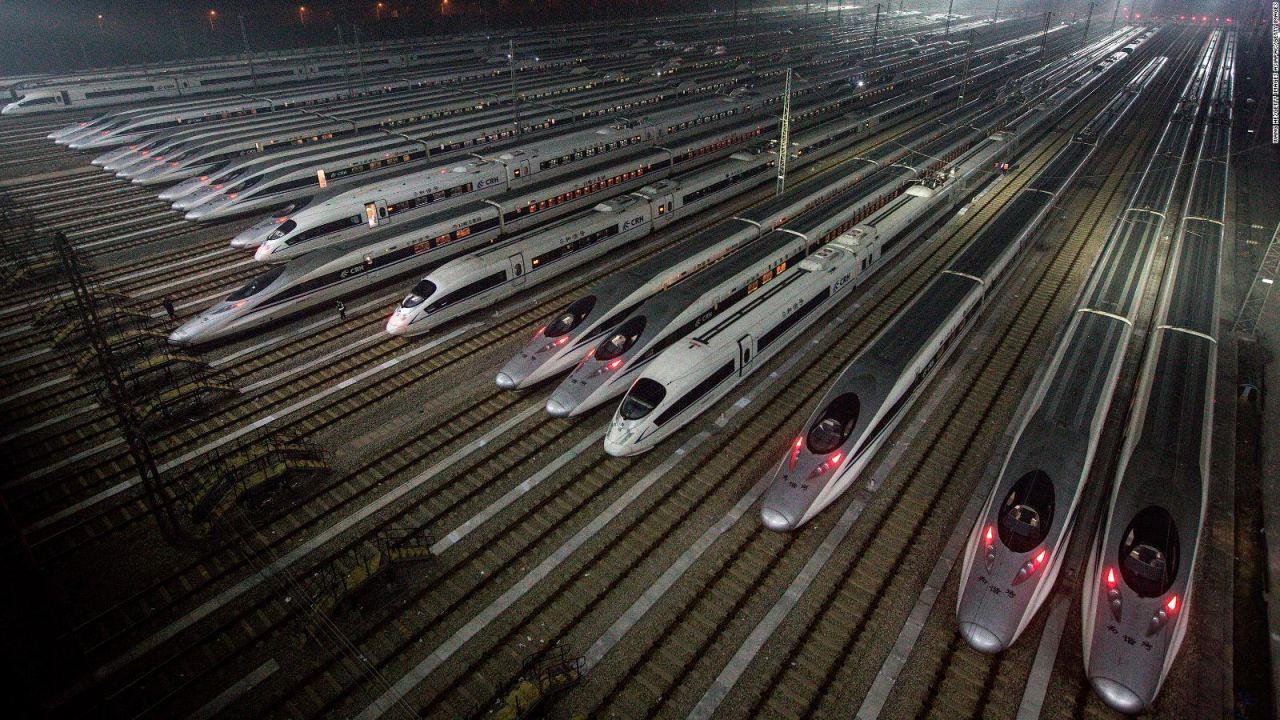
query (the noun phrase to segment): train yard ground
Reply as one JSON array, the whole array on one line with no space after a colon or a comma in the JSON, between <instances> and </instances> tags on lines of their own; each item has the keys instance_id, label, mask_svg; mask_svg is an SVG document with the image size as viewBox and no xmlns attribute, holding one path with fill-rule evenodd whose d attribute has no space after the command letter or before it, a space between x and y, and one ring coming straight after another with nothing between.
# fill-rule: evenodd
<instances>
[{"instance_id":1,"label":"train yard ground","mask_svg":"<svg viewBox=\"0 0 1280 720\"><path fill-rule=\"evenodd\" d=\"M399 284L347 302L345 319L329 308L197 354L232 394L200 420L158 430L150 442L177 522L166 538L113 419L75 365L85 347L57 343L47 309L69 298L59 284L16 285L0 303L0 406L7 417L0 442L13 460L0 488L10 525L4 556L21 569L8 600L32 622L6 635L54 640L21 643L36 709L54 715L120 717L478 717L499 706L534 662L581 669L580 680L546 707L550 717L1118 718L1093 695L1082 670L1079 587L1085 544L1079 541L1052 597L1017 643L998 657L972 651L954 631L959 553L992 480L982 472L1009 441L1006 427L1069 312L1162 119L1160 109L1186 78L1201 37L1187 31L1168 44L1169 70L1081 173L1006 284L872 463L863 482L801 530L786 536L762 528L757 505L771 471L832 378L1086 123L1106 99L1094 98L1058 122L1001 177L930 231L931 242L903 254L744 385L653 452L633 458L610 458L599 442L613 405L571 420L543 413L548 384L517 393L497 390L492 377L549 315L588 284L772 194L765 187L667 227L638 248L418 338L394 339L381 330L404 289ZM1263 377L1280 388L1280 306L1273 297L1249 339L1231 330L1280 215L1275 145L1235 156L1231 181L1250 201L1228 206L1211 503L1191 630L1150 717L1268 717L1274 707L1258 632L1268 624L1261 588L1280 581L1276 544L1259 533L1277 527L1280 424L1239 389ZM250 221L189 224L150 193L123 183L42 137L73 118L36 117L0 121L0 191L69 235L98 286L126 293L168 330L161 301L172 300L181 320L254 274L253 262L226 242ZM329 468L204 526L183 514L211 465L256 441L268 427L321 452ZM1140 355L1131 352L1097 456L1116 455ZM1237 148L1261 142L1245 133L1265 89L1260 71L1237 91ZM802 178L893 139L901 127L872 137L799 173ZM1148 327L1169 244L1163 239L1138 326ZM1083 521L1096 517L1107 463L1097 464ZM1263 56L1263 34L1240 34L1242 57ZM1184 178L1171 205L1182 208Z\"/></svg>"}]
</instances>

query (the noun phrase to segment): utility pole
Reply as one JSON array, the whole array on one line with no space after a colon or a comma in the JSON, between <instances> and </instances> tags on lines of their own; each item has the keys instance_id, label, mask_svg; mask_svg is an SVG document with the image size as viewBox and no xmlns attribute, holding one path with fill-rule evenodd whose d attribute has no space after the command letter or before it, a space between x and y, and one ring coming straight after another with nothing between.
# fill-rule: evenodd
<instances>
[{"instance_id":1,"label":"utility pole","mask_svg":"<svg viewBox=\"0 0 1280 720\"><path fill-rule=\"evenodd\" d=\"M781 195L785 189L785 179L786 169L789 152L789 127L791 96L792 70L789 66L786 71L782 116L780 124L780 135L777 164L778 168L777 183L777 194Z\"/></svg>"},{"instance_id":2,"label":"utility pole","mask_svg":"<svg viewBox=\"0 0 1280 720\"><path fill-rule=\"evenodd\" d=\"M1081 43L1087 43L1091 21L1092 14L1095 3L1091 0L1088 7L1088 11L1084 33L1084 37Z\"/></svg>"},{"instance_id":3,"label":"utility pole","mask_svg":"<svg viewBox=\"0 0 1280 720\"><path fill-rule=\"evenodd\" d=\"M248 56L252 83L255 88L257 88L256 71L253 53L250 47L243 15L238 15L239 24L242 36L242 40L245 52Z\"/></svg>"},{"instance_id":4,"label":"utility pole","mask_svg":"<svg viewBox=\"0 0 1280 720\"><path fill-rule=\"evenodd\" d=\"M871 49L872 53L874 54L877 48L878 38L878 28L880 17L881 4L877 2L873 30Z\"/></svg>"},{"instance_id":5,"label":"utility pole","mask_svg":"<svg viewBox=\"0 0 1280 720\"><path fill-rule=\"evenodd\" d=\"M349 96L354 96L354 91L351 85L348 66L348 56L341 24L339 24L334 26L338 36L342 58L343 79L345 87L347 87Z\"/></svg>"},{"instance_id":6,"label":"utility pole","mask_svg":"<svg viewBox=\"0 0 1280 720\"><path fill-rule=\"evenodd\" d=\"M1051 21L1053 12L1046 12L1046 17L1045 24L1040 45L1041 52L1044 52L1045 45L1047 40L1047 34Z\"/></svg>"},{"instance_id":7,"label":"utility pole","mask_svg":"<svg viewBox=\"0 0 1280 720\"><path fill-rule=\"evenodd\" d=\"M993 22L998 22L998 16L1000 5L1000 0L996 0L994 13L993 14Z\"/></svg>"},{"instance_id":8,"label":"utility pole","mask_svg":"<svg viewBox=\"0 0 1280 720\"><path fill-rule=\"evenodd\" d=\"M962 71L962 77L958 95L957 110L963 107L965 96L965 91L967 84L967 78L974 47L974 29L969 30L969 40Z\"/></svg>"},{"instance_id":9,"label":"utility pole","mask_svg":"<svg viewBox=\"0 0 1280 720\"><path fill-rule=\"evenodd\" d=\"M1111 31L1114 31L1117 23L1121 0L1117 0L1115 6L1113 13L1113 17L1111 25Z\"/></svg>"},{"instance_id":10,"label":"utility pole","mask_svg":"<svg viewBox=\"0 0 1280 720\"><path fill-rule=\"evenodd\" d=\"M161 502L158 491L161 486L161 476L135 408L128 399L119 370L103 332L92 295L81 270L76 252L64 233L60 231L54 234L53 240L79 311L105 386L105 391L144 487L147 503L165 540L170 542L175 541L178 525L170 504Z\"/></svg>"},{"instance_id":11,"label":"utility pole","mask_svg":"<svg viewBox=\"0 0 1280 720\"><path fill-rule=\"evenodd\" d=\"M949 32L951 21L952 9L954 0L948 0L948 6L945 29L944 34L944 39L949 39Z\"/></svg>"},{"instance_id":12,"label":"utility pole","mask_svg":"<svg viewBox=\"0 0 1280 720\"><path fill-rule=\"evenodd\" d=\"M368 89L365 74L365 70L363 62L360 40L360 29L358 25L353 25L353 35L357 59L357 67L360 77L362 88L362 92L367 92Z\"/></svg>"},{"instance_id":13,"label":"utility pole","mask_svg":"<svg viewBox=\"0 0 1280 720\"><path fill-rule=\"evenodd\" d=\"M509 48L508 52L510 76L511 98L513 117L513 123L514 131L518 137L521 133L521 128L519 119L518 104L518 100L516 88L516 68L514 52L514 43L512 39L509 39Z\"/></svg>"}]
</instances>

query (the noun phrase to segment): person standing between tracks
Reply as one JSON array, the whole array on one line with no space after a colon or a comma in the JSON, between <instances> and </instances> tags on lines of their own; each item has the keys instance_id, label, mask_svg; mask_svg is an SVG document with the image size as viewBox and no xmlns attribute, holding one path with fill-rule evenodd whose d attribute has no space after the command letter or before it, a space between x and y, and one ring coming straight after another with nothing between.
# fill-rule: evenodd
<instances>
[{"instance_id":1,"label":"person standing between tracks","mask_svg":"<svg viewBox=\"0 0 1280 720\"><path fill-rule=\"evenodd\" d=\"M162 300L162 306L167 315L170 320L176 320L176 309L171 299L166 295Z\"/></svg>"},{"instance_id":2,"label":"person standing between tracks","mask_svg":"<svg viewBox=\"0 0 1280 720\"><path fill-rule=\"evenodd\" d=\"M346 309L344 304L341 300L337 300L336 305L341 322L346 320Z\"/></svg>"}]
</instances>

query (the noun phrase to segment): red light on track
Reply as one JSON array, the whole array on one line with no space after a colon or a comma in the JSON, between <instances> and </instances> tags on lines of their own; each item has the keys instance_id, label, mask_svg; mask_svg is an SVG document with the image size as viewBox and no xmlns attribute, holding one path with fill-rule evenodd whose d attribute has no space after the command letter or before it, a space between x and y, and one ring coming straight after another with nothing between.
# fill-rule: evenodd
<instances>
[{"instance_id":1,"label":"red light on track","mask_svg":"<svg viewBox=\"0 0 1280 720\"><path fill-rule=\"evenodd\" d=\"M1114 568L1108 568L1106 578L1106 583L1108 588L1114 588L1117 584L1117 580L1115 574Z\"/></svg>"},{"instance_id":2,"label":"red light on track","mask_svg":"<svg viewBox=\"0 0 1280 720\"><path fill-rule=\"evenodd\" d=\"M1170 597L1170 598L1166 604L1166 607L1169 613L1172 613L1176 611L1178 606L1178 599L1176 595Z\"/></svg>"}]
</instances>

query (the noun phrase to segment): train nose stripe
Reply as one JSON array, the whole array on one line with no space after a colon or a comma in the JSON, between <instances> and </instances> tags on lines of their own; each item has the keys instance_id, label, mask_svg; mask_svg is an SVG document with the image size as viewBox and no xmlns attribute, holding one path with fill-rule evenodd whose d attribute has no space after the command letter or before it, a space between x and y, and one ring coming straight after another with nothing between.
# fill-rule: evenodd
<instances>
[{"instance_id":1,"label":"train nose stripe","mask_svg":"<svg viewBox=\"0 0 1280 720\"><path fill-rule=\"evenodd\" d=\"M960 622L959 627L959 633L971 647L983 653L992 654L1000 652L1004 649L1004 642L993 633L985 628L973 622Z\"/></svg>"},{"instance_id":2,"label":"train nose stripe","mask_svg":"<svg viewBox=\"0 0 1280 720\"><path fill-rule=\"evenodd\" d=\"M1113 709L1126 714L1137 714L1144 708L1144 704L1137 694L1123 685L1107 678L1091 678L1091 682L1096 692L1105 703Z\"/></svg>"}]
</instances>

